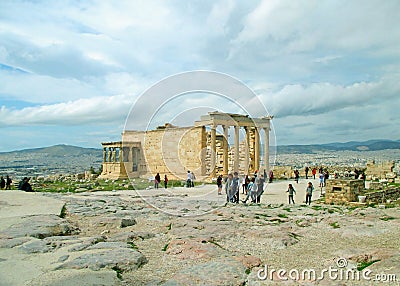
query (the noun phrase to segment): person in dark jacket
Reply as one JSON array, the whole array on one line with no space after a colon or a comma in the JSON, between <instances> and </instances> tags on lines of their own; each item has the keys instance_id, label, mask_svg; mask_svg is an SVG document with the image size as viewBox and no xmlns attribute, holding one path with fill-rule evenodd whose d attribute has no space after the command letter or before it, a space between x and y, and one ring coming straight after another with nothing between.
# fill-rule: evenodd
<instances>
[{"instance_id":1,"label":"person in dark jacket","mask_svg":"<svg viewBox=\"0 0 400 286\"><path fill-rule=\"evenodd\" d=\"M3 176L1 176L0 181L0 189L4 189L6 185L6 181L4 180Z\"/></svg>"},{"instance_id":2,"label":"person in dark jacket","mask_svg":"<svg viewBox=\"0 0 400 286\"><path fill-rule=\"evenodd\" d=\"M21 180L19 184L18 189L26 192L33 192L32 188L29 182L30 178L24 177L23 180Z\"/></svg>"},{"instance_id":3,"label":"person in dark jacket","mask_svg":"<svg viewBox=\"0 0 400 286\"><path fill-rule=\"evenodd\" d=\"M6 178L6 190L11 190L11 186L12 182L11 178L7 175Z\"/></svg>"}]
</instances>

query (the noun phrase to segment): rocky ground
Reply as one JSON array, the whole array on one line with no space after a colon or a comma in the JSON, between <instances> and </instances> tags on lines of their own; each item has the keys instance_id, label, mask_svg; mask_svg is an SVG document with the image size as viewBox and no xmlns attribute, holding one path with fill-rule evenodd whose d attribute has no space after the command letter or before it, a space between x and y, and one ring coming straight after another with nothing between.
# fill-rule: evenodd
<instances>
[{"instance_id":1,"label":"rocky ground","mask_svg":"<svg viewBox=\"0 0 400 286\"><path fill-rule=\"evenodd\" d=\"M24 193L16 191L0 191L0 285L315 285L376 285L377 281L347 281L343 279L329 279L328 274L321 280L310 278L284 281L285 274L270 273L270 269L296 269L300 272L305 269L315 269L318 277L323 269L335 268L340 271L365 267L372 272L368 277L375 278L374 274L396 275L400 280L400 208L340 206L326 205L315 201L309 206L302 203L305 182L299 184L296 205L286 205L285 182L268 185L267 191L261 205L243 204L225 204L225 197L217 195L214 186L208 185L191 189L155 190L103 192L87 192L71 194L47 193ZM264 281L257 277L265 274L265 264L269 275ZM399 282L388 282L381 285L398 285Z\"/></svg>"}]
</instances>

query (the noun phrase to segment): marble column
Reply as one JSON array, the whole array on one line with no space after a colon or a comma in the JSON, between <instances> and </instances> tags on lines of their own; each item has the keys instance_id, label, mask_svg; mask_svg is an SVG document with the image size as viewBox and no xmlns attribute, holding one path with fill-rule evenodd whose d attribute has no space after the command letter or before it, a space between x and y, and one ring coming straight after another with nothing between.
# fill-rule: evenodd
<instances>
[{"instance_id":1,"label":"marble column","mask_svg":"<svg viewBox=\"0 0 400 286\"><path fill-rule=\"evenodd\" d=\"M121 162L121 164L124 160L124 155L123 148L121 147L119 147L119 162Z\"/></svg>"},{"instance_id":2,"label":"marble column","mask_svg":"<svg viewBox=\"0 0 400 286\"><path fill-rule=\"evenodd\" d=\"M107 148L103 148L103 163L107 162Z\"/></svg>"},{"instance_id":3,"label":"marble column","mask_svg":"<svg viewBox=\"0 0 400 286\"><path fill-rule=\"evenodd\" d=\"M249 172L249 168L250 146L249 134L249 130L248 127L244 127L245 133L245 160L244 165L245 163L245 167L244 169L246 174L250 173Z\"/></svg>"},{"instance_id":4,"label":"marble column","mask_svg":"<svg viewBox=\"0 0 400 286\"><path fill-rule=\"evenodd\" d=\"M223 125L224 140L223 141L223 172L226 176L227 175L229 171L228 166L229 157L228 156L228 147L229 149L228 136L229 126Z\"/></svg>"},{"instance_id":5,"label":"marble column","mask_svg":"<svg viewBox=\"0 0 400 286\"><path fill-rule=\"evenodd\" d=\"M234 172L238 172L239 170L239 134L240 126L236 126L238 125L234 126L234 130L235 134L234 139Z\"/></svg>"},{"instance_id":6,"label":"marble column","mask_svg":"<svg viewBox=\"0 0 400 286\"><path fill-rule=\"evenodd\" d=\"M112 147L109 147L108 150L108 162L112 162Z\"/></svg>"},{"instance_id":7,"label":"marble column","mask_svg":"<svg viewBox=\"0 0 400 286\"><path fill-rule=\"evenodd\" d=\"M265 170L268 176L269 176L269 128L267 127L268 128L263 128L264 132L265 139L264 142L264 151L263 158Z\"/></svg>"},{"instance_id":8,"label":"marble column","mask_svg":"<svg viewBox=\"0 0 400 286\"><path fill-rule=\"evenodd\" d=\"M211 168L210 176L213 178L214 178L216 174L215 170L216 164L216 127L215 125L211 125L211 156L210 160Z\"/></svg>"},{"instance_id":9,"label":"marble column","mask_svg":"<svg viewBox=\"0 0 400 286\"><path fill-rule=\"evenodd\" d=\"M254 157L255 163L254 161L255 170L258 170L259 172L260 164L260 137L258 128L256 128L254 129L255 135L255 151Z\"/></svg>"}]
</instances>

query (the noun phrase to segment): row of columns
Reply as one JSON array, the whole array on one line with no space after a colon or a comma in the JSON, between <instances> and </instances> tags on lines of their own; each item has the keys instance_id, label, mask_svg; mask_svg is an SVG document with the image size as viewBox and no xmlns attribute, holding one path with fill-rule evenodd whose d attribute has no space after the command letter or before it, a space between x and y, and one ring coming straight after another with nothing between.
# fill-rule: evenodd
<instances>
[{"instance_id":1,"label":"row of columns","mask_svg":"<svg viewBox=\"0 0 400 286\"><path fill-rule=\"evenodd\" d=\"M225 125L222 125L223 131L223 170L224 174L228 174L228 136L229 126ZM216 131L217 125L213 124L215 125L211 125L211 148L212 152L211 161L211 166L214 166L212 170L210 175L215 178L216 172L215 168L216 166ZM239 171L239 136L240 126L236 125L234 127L234 171ZM259 171L260 167L260 138L259 129L255 127L255 143L254 150L255 156L254 161L254 168ZM263 160L265 169L268 174L269 168L269 127L263 127L264 133L265 133L264 152ZM244 127L246 134L247 148L249 148L250 136L249 127ZM247 167L249 164L249 156L246 156L245 163Z\"/></svg>"},{"instance_id":2,"label":"row of columns","mask_svg":"<svg viewBox=\"0 0 400 286\"><path fill-rule=\"evenodd\" d=\"M122 162L123 160L123 152L122 148L118 147L103 147L103 161L104 163L111 162Z\"/></svg>"}]
</instances>

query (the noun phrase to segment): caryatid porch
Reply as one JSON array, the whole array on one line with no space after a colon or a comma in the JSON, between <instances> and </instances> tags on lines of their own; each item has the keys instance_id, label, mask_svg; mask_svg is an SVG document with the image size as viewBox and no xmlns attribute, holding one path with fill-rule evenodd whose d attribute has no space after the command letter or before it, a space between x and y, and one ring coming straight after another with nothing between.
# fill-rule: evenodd
<instances>
[{"instance_id":1,"label":"caryatid porch","mask_svg":"<svg viewBox=\"0 0 400 286\"><path fill-rule=\"evenodd\" d=\"M211 158L210 163L211 167L209 174L211 178L216 176L218 165L216 161L217 157L217 127L222 126L222 163L223 164L221 173L226 174L230 171L239 171L239 163L243 163L245 167L243 171L248 174L257 170L266 170L268 175L269 169L269 142L270 120L274 117L270 116L259 118L251 118L247 115L233 114L217 112L211 112L206 115L202 116L200 120L195 122L195 127L204 126L210 126L210 140ZM234 134L233 157L233 165L229 171L228 162L230 158L229 153L229 145L228 140L230 127L234 127ZM244 154L240 154L239 150L240 142L239 138L240 132L240 128L243 128L245 132L244 147ZM260 166L260 157L261 153L260 134L261 129L264 133L263 155L262 166ZM244 162L240 160L241 156Z\"/></svg>"}]
</instances>

